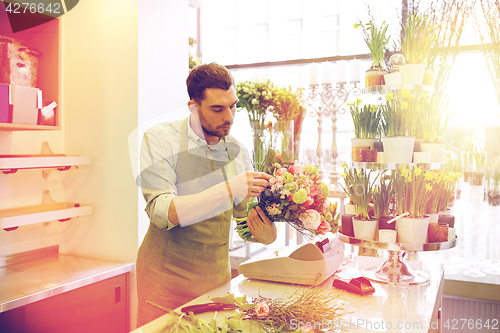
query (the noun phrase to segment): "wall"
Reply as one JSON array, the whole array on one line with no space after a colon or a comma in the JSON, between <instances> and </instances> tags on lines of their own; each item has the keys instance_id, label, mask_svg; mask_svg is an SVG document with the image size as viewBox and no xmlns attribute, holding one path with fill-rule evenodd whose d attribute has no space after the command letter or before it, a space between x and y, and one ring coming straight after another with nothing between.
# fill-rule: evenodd
<instances>
[{"instance_id":1,"label":"wall","mask_svg":"<svg viewBox=\"0 0 500 333\"><path fill-rule=\"evenodd\" d=\"M62 18L62 57L63 61L62 76L65 138L66 152L73 154L92 156L92 165L64 179L66 195L76 201L94 204L94 214L65 225L61 252L87 257L118 261L135 262L137 247L137 205L136 190L128 157L127 140L129 133L137 126L138 112L138 73L137 66L138 60L137 13L138 1L102 0L79 1L79 5Z\"/></svg>"}]
</instances>

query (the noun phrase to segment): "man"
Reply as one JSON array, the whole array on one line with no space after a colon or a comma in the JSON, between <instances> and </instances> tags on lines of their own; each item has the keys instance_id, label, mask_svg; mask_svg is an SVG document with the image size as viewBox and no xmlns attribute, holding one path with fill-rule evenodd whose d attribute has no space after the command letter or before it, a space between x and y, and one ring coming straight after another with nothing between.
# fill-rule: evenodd
<instances>
[{"instance_id":1,"label":"man","mask_svg":"<svg viewBox=\"0 0 500 333\"><path fill-rule=\"evenodd\" d=\"M268 184L269 174L253 172L247 150L228 134L232 126L238 101L233 77L225 67L213 63L199 66L191 71L186 81L189 95L188 108L191 114L186 119L156 125L146 131L141 149L141 185L144 197L147 202L146 211L150 219L150 226L139 250L137 259L138 313L138 326L142 325L166 313L161 308L174 309L194 298L230 280L229 250L228 246L231 216L246 217L248 198L259 196ZM254 240L268 245L276 239L276 228L258 206L248 214L247 223Z\"/></svg>"}]
</instances>

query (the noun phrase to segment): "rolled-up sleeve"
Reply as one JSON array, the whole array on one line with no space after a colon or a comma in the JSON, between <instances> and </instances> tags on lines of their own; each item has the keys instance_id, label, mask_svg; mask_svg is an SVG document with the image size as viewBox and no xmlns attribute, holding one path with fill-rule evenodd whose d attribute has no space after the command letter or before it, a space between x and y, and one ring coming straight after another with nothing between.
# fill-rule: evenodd
<instances>
[{"instance_id":1,"label":"rolled-up sleeve","mask_svg":"<svg viewBox=\"0 0 500 333\"><path fill-rule=\"evenodd\" d=\"M139 184L141 187L143 195L147 203L145 210L151 222L160 228L165 228L170 229L176 226L169 221L168 216L169 207L173 198L177 195L175 167L174 151L167 151L165 146L161 144L167 138L161 138L157 132L147 130L144 135L141 147L140 156L141 173L139 179Z\"/></svg>"},{"instance_id":2,"label":"rolled-up sleeve","mask_svg":"<svg viewBox=\"0 0 500 333\"><path fill-rule=\"evenodd\" d=\"M244 146L240 144L242 162L241 160L238 167L243 169L242 173L243 172L250 171L254 171L253 167L248 150ZM242 218L247 217L248 213L247 206L251 199L247 198L236 204L233 209L233 218Z\"/></svg>"}]
</instances>

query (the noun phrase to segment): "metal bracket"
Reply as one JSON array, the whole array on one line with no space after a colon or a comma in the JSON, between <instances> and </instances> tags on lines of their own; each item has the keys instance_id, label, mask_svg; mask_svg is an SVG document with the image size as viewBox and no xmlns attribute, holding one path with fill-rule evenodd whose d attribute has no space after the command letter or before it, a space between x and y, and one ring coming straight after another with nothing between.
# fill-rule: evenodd
<instances>
[{"instance_id":1,"label":"metal bracket","mask_svg":"<svg viewBox=\"0 0 500 333\"><path fill-rule=\"evenodd\" d=\"M49 155L50 154L54 154L51 149L48 141L45 141L42 143L41 154L45 154ZM48 178L51 170L42 170L42 174L43 178Z\"/></svg>"},{"instance_id":2,"label":"metal bracket","mask_svg":"<svg viewBox=\"0 0 500 333\"><path fill-rule=\"evenodd\" d=\"M43 192L42 199L42 203L40 204L45 205L58 203L51 197L49 190L44 190ZM47 226L51 223L49 222L44 222L43 225L45 226Z\"/></svg>"}]
</instances>

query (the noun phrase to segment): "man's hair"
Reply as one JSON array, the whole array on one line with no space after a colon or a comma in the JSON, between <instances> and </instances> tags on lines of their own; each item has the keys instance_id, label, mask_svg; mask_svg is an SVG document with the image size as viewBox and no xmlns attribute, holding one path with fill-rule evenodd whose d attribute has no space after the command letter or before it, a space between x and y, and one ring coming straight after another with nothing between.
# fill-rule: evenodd
<instances>
[{"instance_id":1,"label":"man's hair","mask_svg":"<svg viewBox=\"0 0 500 333\"><path fill-rule=\"evenodd\" d=\"M228 70L223 66L216 63L211 63L209 64L203 64L196 67L191 71L186 81L188 93L190 98L198 103L201 103L205 96L205 89L212 88L227 90L233 85L234 87L234 79Z\"/></svg>"}]
</instances>

